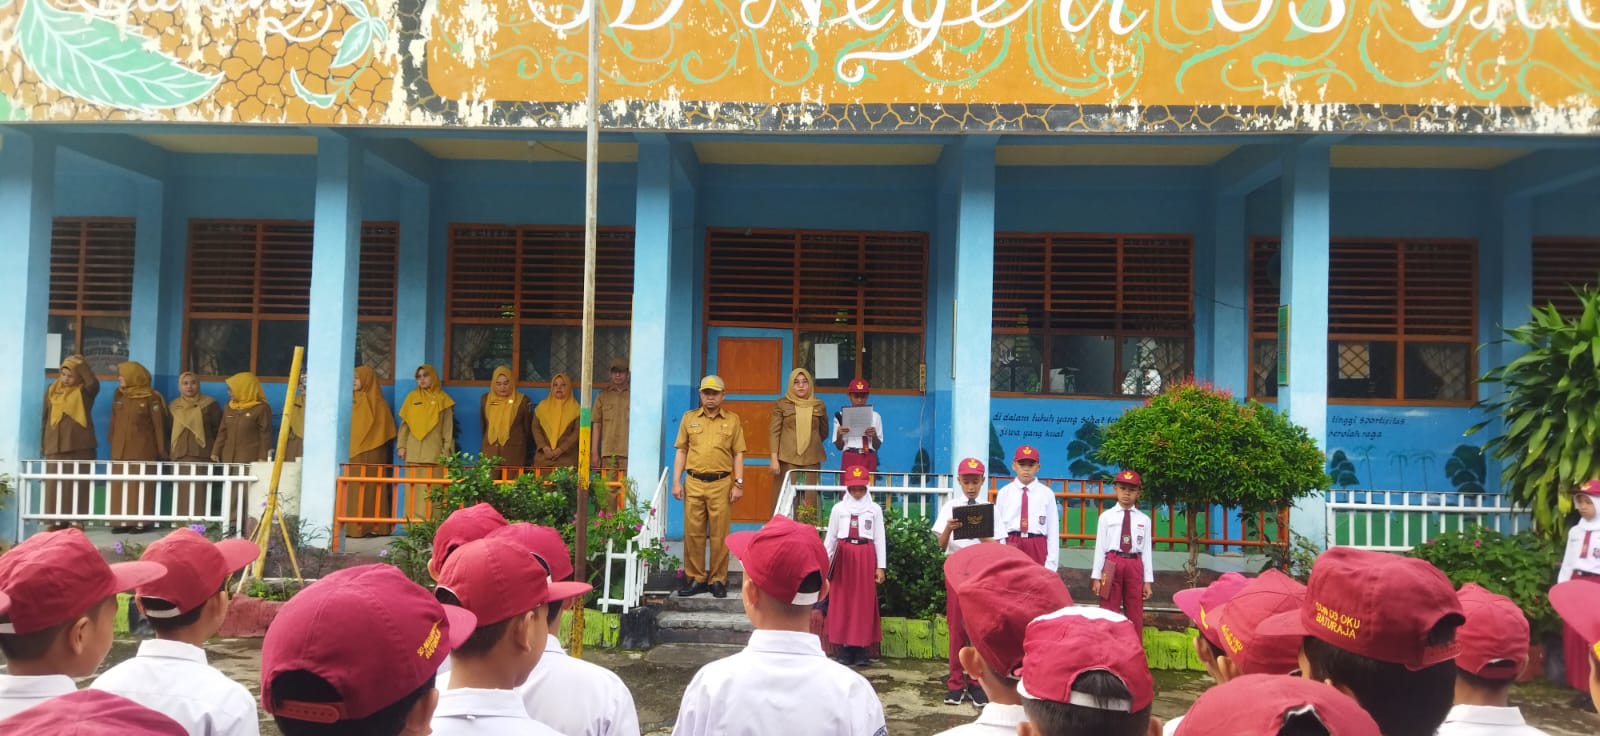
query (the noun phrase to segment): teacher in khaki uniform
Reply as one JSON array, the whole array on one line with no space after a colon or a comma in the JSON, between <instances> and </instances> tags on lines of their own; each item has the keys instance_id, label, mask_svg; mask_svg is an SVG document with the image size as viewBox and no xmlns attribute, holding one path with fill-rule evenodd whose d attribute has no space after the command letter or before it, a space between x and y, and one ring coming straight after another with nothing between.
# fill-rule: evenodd
<instances>
[{"instance_id":1,"label":"teacher in khaki uniform","mask_svg":"<svg viewBox=\"0 0 1600 736\"><path fill-rule=\"evenodd\" d=\"M701 408L686 412L681 419L675 443L676 450L672 480L672 495L685 504L685 578L678 592L680 596L693 596L709 591L715 597L726 598L726 580L728 569L728 551L724 543L730 527L731 505L742 498L745 442L739 417L721 411L725 385L720 376L708 375L700 383ZM708 537L710 546L709 570L705 562ZM687 473L687 494L684 478Z\"/></svg>"}]
</instances>

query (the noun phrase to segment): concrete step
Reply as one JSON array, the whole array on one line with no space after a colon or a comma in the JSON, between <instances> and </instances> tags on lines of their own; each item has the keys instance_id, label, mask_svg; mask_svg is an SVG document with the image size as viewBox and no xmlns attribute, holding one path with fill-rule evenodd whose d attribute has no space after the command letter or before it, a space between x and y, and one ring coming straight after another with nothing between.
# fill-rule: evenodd
<instances>
[{"instance_id":1,"label":"concrete step","mask_svg":"<svg viewBox=\"0 0 1600 736\"><path fill-rule=\"evenodd\" d=\"M749 620L743 613L731 613L716 611L663 611L657 618L657 641L664 643L689 643L745 645L753 628Z\"/></svg>"},{"instance_id":2,"label":"concrete step","mask_svg":"<svg viewBox=\"0 0 1600 736\"><path fill-rule=\"evenodd\" d=\"M686 598L674 594L662 600L662 613L671 612L700 613L729 613L744 616L744 611L738 590L730 585L728 597L719 599L707 594L703 594Z\"/></svg>"}]
</instances>

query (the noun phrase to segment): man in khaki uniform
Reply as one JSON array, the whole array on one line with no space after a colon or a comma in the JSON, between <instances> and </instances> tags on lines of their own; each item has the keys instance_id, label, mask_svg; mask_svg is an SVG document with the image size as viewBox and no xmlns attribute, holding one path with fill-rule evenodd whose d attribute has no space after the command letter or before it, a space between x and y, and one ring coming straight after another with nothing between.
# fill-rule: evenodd
<instances>
[{"instance_id":1,"label":"man in khaki uniform","mask_svg":"<svg viewBox=\"0 0 1600 736\"><path fill-rule=\"evenodd\" d=\"M701 408L686 412L682 417L675 442L676 452L673 469L672 492L674 498L685 501L685 577L678 595L687 597L707 592L718 598L725 598L729 554L724 542L730 527L731 505L742 497L745 442L739 417L721 411L725 385L720 376L708 375L700 383ZM704 563L709 532L710 567ZM685 470L687 474L687 495L685 491Z\"/></svg>"},{"instance_id":2,"label":"man in khaki uniform","mask_svg":"<svg viewBox=\"0 0 1600 736\"><path fill-rule=\"evenodd\" d=\"M611 361L610 368L611 383L599 392L595 400L592 415L592 433L599 440L595 456L600 459L596 466L602 470L616 470L619 475L627 475L630 394L629 383L629 367L626 358L616 357Z\"/></svg>"}]
</instances>

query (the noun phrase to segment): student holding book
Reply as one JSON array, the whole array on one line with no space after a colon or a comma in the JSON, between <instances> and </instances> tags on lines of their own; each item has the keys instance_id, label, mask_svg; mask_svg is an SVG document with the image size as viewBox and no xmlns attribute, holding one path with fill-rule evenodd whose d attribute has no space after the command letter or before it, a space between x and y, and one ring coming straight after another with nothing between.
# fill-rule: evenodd
<instances>
[{"instance_id":1,"label":"student holding book","mask_svg":"<svg viewBox=\"0 0 1600 736\"><path fill-rule=\"evenodd\" d=\"M933 525L940 547L945 550L947 558L961 550L983 542L995 541L993 534L993 507L982 494L986 468L978 458L967 457L958 464L959 494L947 500ZM949 705L958 705L967 698L980 707L989 702L985 692L976 679L966 673L959 656L961 648L970 644L971 640L967 634L953 580L947 575L945 579L949 641L947 692L944 702ZM978 530L965 529L963 523L956 518L958 512L972 513L978 509L987 509L989 525L986 535L970 533Z\"/></svg>"}]
</instances>

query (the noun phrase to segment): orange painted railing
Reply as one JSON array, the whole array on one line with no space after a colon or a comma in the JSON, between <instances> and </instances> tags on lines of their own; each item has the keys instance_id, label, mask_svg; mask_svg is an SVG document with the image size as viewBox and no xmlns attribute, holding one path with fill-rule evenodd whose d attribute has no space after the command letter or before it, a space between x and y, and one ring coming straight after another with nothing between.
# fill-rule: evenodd
<instances>
[{"instance_id":1,"label":"orange painted railing","mask_svg":"<svg viewBox=\"0 0 1600 736\"><path fill-rule=\"evenodd\" d=\"M451 483L444 466L426 465L353 464L342 464L337 483L331 550L340 551L347 527L354 525L391 527L433 518L435 511L428 499L430 488ZM498 466L493 474L496 484L510 484L523 474L544 475L556 468ZM613 470L597 470L606 480L606 485L619 508L628 501L624 490L625 478Z\"/></svg>"}]
</instances>

